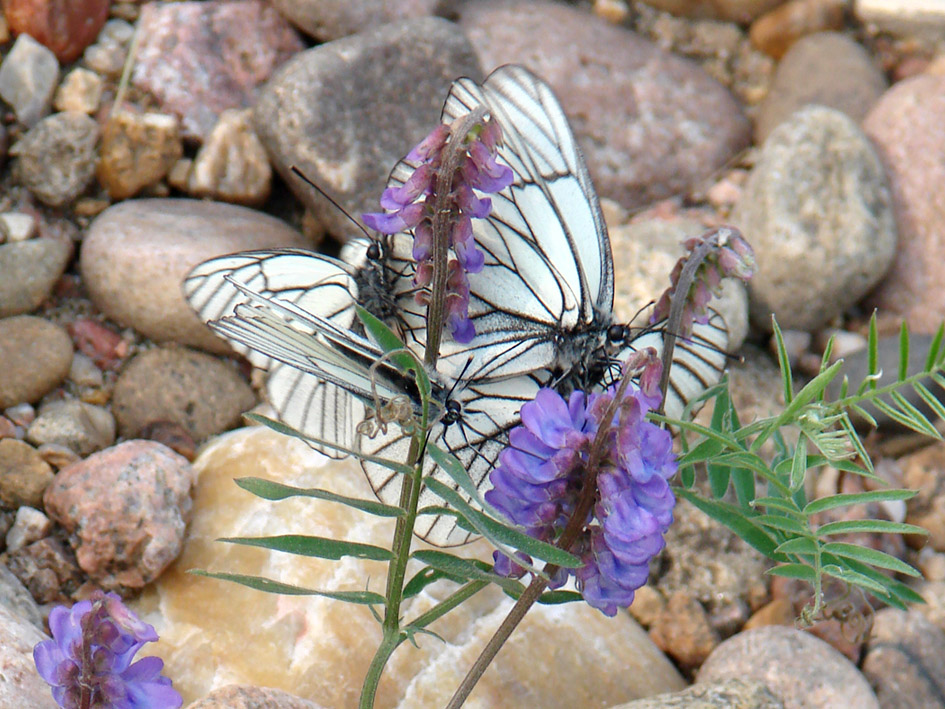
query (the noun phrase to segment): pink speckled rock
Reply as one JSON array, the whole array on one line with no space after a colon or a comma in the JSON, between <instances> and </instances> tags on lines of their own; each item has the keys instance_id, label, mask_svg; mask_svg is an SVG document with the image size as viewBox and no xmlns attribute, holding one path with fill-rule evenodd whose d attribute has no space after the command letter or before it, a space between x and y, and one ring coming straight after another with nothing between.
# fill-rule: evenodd
<instances>
[{"instance_id":1,"label":"pink speckled rock","mask_svg":"<svg viewBox=\"0 0 945 709\"><path fill-rule=\"evenodd\" d=\"M117 445L68 466L60 471L44 496L45 508L50 517L57 521L69 532L80 567L106 589L139 588L152 581L179 555L192 504L190 493L197 476L186 459L162 445L154 442L135 440Z\"/></svg>"},{"instance_id":2,"label":"pink speckled rock","mask_svg":"<svg viewBox=\"0 0 945 709\"><path fill-rule=\"evenodd\" d=\"M942 255L945 244L945 192L940 188L945 182L945 132L942 128L945 114L945 77L922 75L899 82L887 91L863 122L863 130L874 142L888 173L899 236L899 246L895 262L872 299L872 306L904 316L913 331L934 332L945 316L945 260Z\"/></svg>"},{"instance_id":3,"label":"pink speckled rock","mask_svg":"<svg viewBox=\"0 0 945 709\"><path fill-rule=\"evenodd\" d=\"M138 24L139 44L133 79L134 84L156 96L164 111L177 114L181 118L184 137L201 139L209 133L221 112L228 108L252 106L256 88L267 79L275 68L304 46L295 30L267 3L256 0L212 0L207 2L151 2L143 5Z\"/></svg>"}]
</instances>

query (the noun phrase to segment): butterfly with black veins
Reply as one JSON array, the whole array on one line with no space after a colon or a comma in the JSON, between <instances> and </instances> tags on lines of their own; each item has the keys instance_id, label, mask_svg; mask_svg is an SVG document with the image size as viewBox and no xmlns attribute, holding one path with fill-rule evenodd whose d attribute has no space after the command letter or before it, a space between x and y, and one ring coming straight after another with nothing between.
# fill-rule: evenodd
<instances>
[{"instance_id":1,"label":"butterfly with black veins","mask_svg":"<svg viewBox=\"0 0 945 709\"><path fill-rule=\"evenodd\" d=\"M486 219L473 219L477 247L486 252L483 272L470 275L470 314L477 336L467 345L444 338L436 371L430 373L441 412L431 437L468 467L473 482L482 490L510 429L519 423L519 407L545 385L563 392L606 387L632 351L651 346L661 353L666 334L658 325L635 338L629 326L613 322L613 258L599 203L567 121L549 86L522 67L508 66L496 70L481 86L466 78L454 81L442 113L445 124L482 103L500 125L505 141L498 147L498 160L513 169L513 184L492 196L492 211ZM336 345L346 332L357 342L341 346L363 358L380 355L376 345L361 335L354 304L359 303L388 324L420 359L425 347L426 312L414 299L412 235L401 233L348 245L349 262L297 250L251 252L214 259L196 267L184 283L185 294L198 315L212 326L228 318L231 325L215 328L256 364L268 368L267 393L281 420L306 435L395 460L404 460L410 439L394 426L371 440L357 431L375 400L365 396L365 381L344 368L329 371L311 363L331 326ZM689 340L676 343L664 410L670 417L681 417L686 405L718 381L724 368L727 330L721 317L714 313L706 325L696 325ZM374 489L383 501L398 503L400 480L386 469L361 462ZM444 516L417 533L439 546L461 543L470 536ZM401 187L417 167L402 160L391 173L389 187ZM409 384L388 375L388 385L382 405L411 391ZM235 326L241 318L249 318L261 299L273 301L266 318L255 317L246 330ZM441 471L432 473L455 488Z\"/></svg>"}]
</instances>

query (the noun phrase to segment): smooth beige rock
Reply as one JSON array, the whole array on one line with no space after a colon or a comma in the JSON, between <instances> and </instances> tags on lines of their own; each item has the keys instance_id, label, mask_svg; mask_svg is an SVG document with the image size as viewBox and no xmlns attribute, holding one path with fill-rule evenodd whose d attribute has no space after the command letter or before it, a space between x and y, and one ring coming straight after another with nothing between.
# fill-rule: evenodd
<instances>
[{"instance_id":1,"label":"smooth beige rock","mask_svg":"<svg viewBox=\"0 0 945 709\"><path fill-rule=\"evenodd\" d=\"M24 619L14 614L4 606L0 605L0 668L0 707L39 709L56 709L57 703L53 700L49 686L36 672L32 654L33 646L47 637Z\"/></svg>"},{"instance_id":2,"label":"smooth beige rock","mask_svg":"<svg viewBox=\"0 0 945 709\"><path fill-rule=\"evenodd\" d=\"M611 709L784 709L784 704L761 683L733 679L711 684L695 685L679 692L634 701Z\"/></svg>"},{"instance_id":3,"label":"smooth beige rock","mask_svg":"<svg viewBox=\"0 0 945 709\"><path fill-rule=\"evenodd\" d=\"M220 536L305 533L387 545L394 524L329 502L294 498L275 503L259 500L233 484L232 478L254 475L304 487L322 487L347 496L372 496L358 466L352 461L331 462L305 445L261 427L236 431L212 441L194 463L199 475L193 516L182 556L133 606L162 636L154 651L165 659L167 673L188 702L226 684L240 683L279 688L327 707L354 707L365 671L380 638L380 628L367 608L316 597L269 595L225 582L188 575L187 569L197 568L257 575L321 590L383 589L385 566L346 558L339 563L214 542ZM611 620L584 605L534 607L465 706L478 708L516 706L541 708L607 706L662 692L681 690L686 683L630 616L622 613ZM512 603L499 593L485 590L432 627L446 642L424 635L418 637L419 650L407 644L395 653L378 692L377 708L443 706ZM405 618L413 618L456 587L438 583L402 607ZM487 558L489 550L479 542L456 551Z\"/></svg>"},{"instance_id":4,"label":"smooth beige rock","mask_svg":"<svg viewBox=\"0 0 945 709\"><path fill-rule=\"evenodd\" d=\"M177 116L151 112L139 114L126 111L114 112L105 125L102 138L101 157L97 169L97 175L100 182L113 200L124 200L134 195L144 188L155 184L163 178L184 153Z\"/></svg>"}]
</instances>

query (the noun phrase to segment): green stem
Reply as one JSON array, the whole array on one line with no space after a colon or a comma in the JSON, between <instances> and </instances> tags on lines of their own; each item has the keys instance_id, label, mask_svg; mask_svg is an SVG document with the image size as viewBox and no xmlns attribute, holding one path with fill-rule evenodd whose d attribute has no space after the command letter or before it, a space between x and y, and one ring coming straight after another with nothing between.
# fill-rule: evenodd
<instances>
[{"instance_id":1,"label":"green stem","mask_svg":"<svg viewBox=\"0 0 945 709\"><path fill-rule=\"evenodd\" d=\"M422 629L458 606L463 602L488 586L488 581L481 580L469 582L444 600L409 623L407 627Z\"/></svg>"}]
</instances>

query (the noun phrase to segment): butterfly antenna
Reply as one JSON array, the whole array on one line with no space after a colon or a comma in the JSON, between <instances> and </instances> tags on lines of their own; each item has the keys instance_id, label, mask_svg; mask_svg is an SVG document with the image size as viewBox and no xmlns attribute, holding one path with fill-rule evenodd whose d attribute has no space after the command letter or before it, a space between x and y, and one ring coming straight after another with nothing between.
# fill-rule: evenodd
<instances>
[{"instance_id":1,"label":"butterfly antenna","mask_svg":"<svg viewBox=\"0 0 945 709\"><path fill-rule=\"evenodd\" d=\"M366 227L343 207L326 191L308 177L297 167L293 165L290 169L293 173L311 187L324 198L353 224L357 229L363 233L365 237L373 241L374 237L369 232Z\"/></svg>"}]
</instances>

